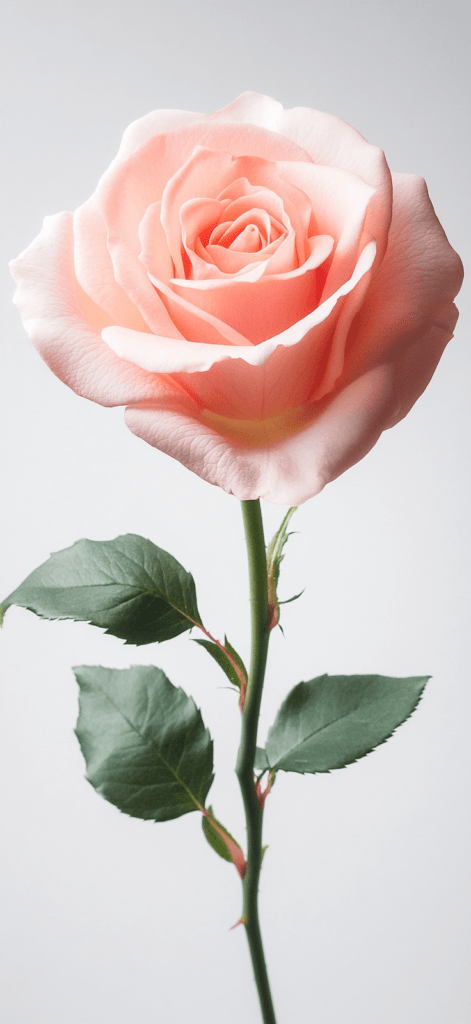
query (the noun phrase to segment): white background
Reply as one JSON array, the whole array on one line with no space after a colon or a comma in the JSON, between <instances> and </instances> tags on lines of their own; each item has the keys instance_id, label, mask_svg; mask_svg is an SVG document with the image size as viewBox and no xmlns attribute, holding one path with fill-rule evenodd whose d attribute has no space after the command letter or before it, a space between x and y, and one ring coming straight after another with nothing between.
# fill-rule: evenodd
<instances>
[{"instance_id":1,"label":"white background","mask_svg":"<svg viewBox=\"0 0 471 1024\"><path fill-rule=\"evenodd\" d=\"M286 637L273 635L261 729L262 740L282 698L296 682L323 673L433 674L417 713L385 746L347 770L320 777L280 776L267 806L261 912L279 1024L470 1024L469 983L469 645L465 643L469 567L469 321L461 292L462 318L430 386L406 420L384 436L369 456L296 513L280 585L282 598L307 587L300 601L282 610ZM196 813L159 826L126 817L99 798L83 778L84 765L74 733L78 694L70 665L99 663L117 667L154 662L195 697L216 740L217 779L211 798L217 813L243 843L243 819L233 773L239 725L235 698L206 654L183 637L159 647L131 648L85 624L49 623L13 607L2 631L2 763L4 1023L12 1024L259 1024L259 1013L243 930L228 931L240 914L240 883L235 871L208 849ZM391 169L422 174L451 242L465 260L469 240L469 149L467 123L469 21L459 1L325 2L258 0L83 0L76 2L17 0L5 7L3 74L5 164L2 267L37 235L44 215L75 208L89 196L114 155L126 124L159 106L212 112L248 88L272 95L288 107L303 104L340 116L385 150ZM203 621L248 656L247 576L239 502L207 484L126 431L121 410L106 410L78 398L56 379L31 348L12 303L8 271L2 271L2 406L1 597L7 594L51 553L83 537L106 540L127 532L141 533L171 552L195 575ZM273 534L285 509L264 504L267 536Z\"/></svg>"}]
</instances>

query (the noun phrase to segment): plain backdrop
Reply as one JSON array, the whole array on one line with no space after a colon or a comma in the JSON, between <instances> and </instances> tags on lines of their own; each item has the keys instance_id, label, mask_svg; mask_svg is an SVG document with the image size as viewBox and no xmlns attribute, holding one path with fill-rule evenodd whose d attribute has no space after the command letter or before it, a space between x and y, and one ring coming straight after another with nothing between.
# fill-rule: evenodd
<instances>
[{"instance_id":1,"label":"plain backdrop","mask_svg":"<svg viewBox=\"0 0 471 1024\"><path fill-rule=\"evenodd\" d=\"M324 673L432 674L419 710L386 745L346 770L318 777L280 775L266 808L266 854L261 885L262 923L279 1024L470 1024L469 751L470 720L468 619L469 545L469 316L463 290L457 331L427 391L404 422L385 434L366 459L297 511L282 571L281 598L307 587L303 598L282 610L285 635L273 634L261 725L262 740L283 697L296 682ZM217 777L211 798L217 814L243 843L242 807L233 774L239 727L236 699L207 655L185 636L166 644L132 648L86 624L49 623L13 607L1 633L2 701L3 1024L259 1024L259 1012L243 929L229 930L240 914L240 883L235 871L206 845L197 813L158 826L127 817L102 800L84 779L84 765L74 733L78 696L71 665L155 663L195 698L214 737ZM41 0L6 2L3 13L3 102L2 267L34 239L46 214L74 209L90 196L131 121L160 106L212 112L248 89L270 94L287 106L306 105L338 115L385 150L391 169L424 175L440 221L465 262L469 243L469 17L459 0L330 1L274 0ZM12 282L2 269L1 596L8 594L51 553L83 537L106 540L127 532L140 533L174 554L195 576L202 618L217 637L226 632L247 658L250 620L240 504L130 434L120 409L107 410L77 397L55 378L30 345L11 300ZM267 536L274 534L285 508L263 504Z\"/></svg>"}]
</instances>

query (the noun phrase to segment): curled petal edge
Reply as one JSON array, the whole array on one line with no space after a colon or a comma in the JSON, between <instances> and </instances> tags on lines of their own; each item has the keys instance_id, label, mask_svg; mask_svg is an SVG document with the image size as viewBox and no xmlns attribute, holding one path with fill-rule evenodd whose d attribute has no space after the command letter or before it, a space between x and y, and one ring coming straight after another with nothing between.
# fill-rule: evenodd
<instances>
[{"instance_id":1,"label":"curled petal edge","mask_svg":"<svg viewBox=\"0 0 471 1024\"><path fill-rule=\"evenodd\" d=\"M304 427L271 444L268 437L254 446L252 437L242 441L244 423L239 422L240 439L221 433L221 423L215 430L212 424L216 418L184 399L158 407L147 403L126 408L125 421L130 430L149 444L175 459L209 483L220 487L241 500L263 499L276 504L300 504L319 493L325 485L357 462L374 446L391 415L394 402L394 366L384 365L374 369L355 381L319 409L306 407L297 411L300 418L305 418Z\"/></svg>"},{"instance_id":2,"label":"curled petal edge","mask_svg":"<svg viewBox=\"0 0 471 1024\"><path fill-rule=\"evenodd\" d=\"M311 329L327 319L340 298L349 294L372 267L376 253L376 245L373 240L364 247L351 278L338 289L334 294L311 313L281 333L255 346L222 345L198 343L159 336L116 326L108 326L102 332L102 338L117 356L151 373L205 372L215 364L226 359L242 359L253 366L262 366L278 346L288 347L298 344Z\"/></svg>"}]
</instances>

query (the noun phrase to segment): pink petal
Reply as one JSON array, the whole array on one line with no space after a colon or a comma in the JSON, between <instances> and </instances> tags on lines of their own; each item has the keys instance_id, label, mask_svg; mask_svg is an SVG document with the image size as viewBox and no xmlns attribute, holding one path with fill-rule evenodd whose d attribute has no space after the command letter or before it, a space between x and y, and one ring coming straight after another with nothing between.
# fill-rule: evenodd
<instances>
[{"instance_id":1,"label":"pink petal","mask_svg":"<svg viewBox=\"0 0 471 1024\"><path fill-rule=\"evenodd\" d=\"M161 201L149 205L139 226L139 238L142 247L139 259L144 265L148 273L166 282L174 277L175 271L170 255L164 230L161 221Z\"/></svg>"},{"instance_id":2,"label":"pink petal","mask_svg":"<svg viewBox=\"0 0 471 1024\"><path fill-rule=\"evenodd\" d=\"M293 233L291 231L288 238L282 236L270 244L252 253L231 248L227 249L219 245L208 245L206 251L216 264L219 274L210 274L207 279L220 279L224 276L243 276L247 281L247 271L251 266L261 264L270 264L269 270L265 265L260 268L260 276L266 272L278 272L278 267L274 271L272 257L283 244L286 251L285 242L288 246L288 251L281 254L282 262L282 270L286 266L292 267L296 262ZM178 287L181 282L174 282L174 287Z\"/></svg>"},{"instance_id":3,"label":"pink petal","mask_svg":"<svg viewBox=\"0 0 471 1024\"><path fill-rule=\"evenodd\" d=\"M312 163L342 169L354 173L375 189L376 194L369 208L365 227L377 243L378 263L383 258L387 243L387 235L391 211L391 177L383 152L370 144L350 125L332 115L301 107L285 110L276 100L253 93L245 93L225 108L213 115L213 119L219 123L251 123L279 134L299 145L309 156Z\"/></svg>"},{"instance_id":4,"label":"pink petal","mask_svg":"<svg viewBox=\"0 0 471 1024\"><path fill-rule=\"evenodd\" d=\"M311 203L316 233L331 235L335 241L335 248L323 289L322 297L327 299L352 273L359 254L368 242L377 238L366 227L369 208L375 194L374 189L356 175L346 171L319 165L290 162L281 162L279 166L280 173L306 194ZM383 221L375 226L377 234L382 235L384 226ZM386 224L390 222L390 211L386 211Z\"/></svg>"},{"instance_id":5,"label":"pink petal","mask_svg":"<svg viewBox=\"0 0 471 1024\"><path fill-rule=\"evenodd\" d=\"M99 306L108 313L112 322L137 330L148 330L148 326L139 311L116 281L114 277L112 262L107 246L107 234L106 227L93 198L75 211L73 218L74 252L74 263L77 280L84 291Z\"/></svg>"},{"instance_id":6,"label":"pink petal","mask_svg":"<svg viewBox=\"0 0 471 1024\"><path fill-rule=\"evenodd\" d=\"M214 364L227 359L241 359L253 366L262 366L279 346L289 348L297 345L306 338L311 331L328 319L340 298L349 294L371 268L375 253L374 243L370 243L361 255L351 279L321 306L285 331L256 346L236 344L230 345L195 343L191 341L178 341L117 327L107 327L103 332L104 341L121 357L153 373L198 373L209 370ZM238 337L234 331L234 340Z\"/></svg>"},{"instance_id":7,"label":"pink petal","mask_svg":"<svg viewBox=\"0 0 471 1024\"><path fill-rule=\"evenodd\" d=\"M213 123L210 118L186 123L184 115L177 123L185 123L181 129L148 138L146 133L152 122L152 116L141 131L137 129L129 134L129 140L139 138L140 146L134 150L134 142L126 143L99 183L94 198L107 228L109 248L116 280L154 332L172 335L172 328L162 303L138 258L140 253L139 226L149 206L161 200L166 184L199 145L224 153L260 155L269 159L308 159L303 151L287 140L275 137L254 126L247 126L242 137L231 127Z\"/></svg>"},{"instance_id":8,"label":"pink petal","mask_svg":"<svg viewBox=\"0 0 471 1024\"><path fill-rule=\"evenodd\" d=\"M297 424L292 415L291 430L297 425L297 431L286 434L286 421L282 426L282 440L277 437L276 425L228 420L203 413L188 399L182 400L180 407L169 410L150 406L127 408L124 419L131 430L150 444L174 458L208 482L221 487L241 500L261 499L280 504L300 504L320 491L326 484L363 457L378 439L391 407L392 373L387 367L378 367L346 388L329 404L320 408L313 419L313 408L299 411Z\"/></svg>"},{"instance_id":9,"label":"pink petal","mask_svg":"<svg viewBox=\"0 0 471 1024\"><path fill-rule=\"evenodd\" d=\"M177 278L186 278L182 255L180 212L185 203L197 199L215 199L220 200L230 197L230 184L245 178L253 185L262 186L278 198L278 205L280 212L284 208L295 232L299 264L305 260L304 240L307 236L311 215L311 205L304 193L283 179L278 173L275 163L250 156L236 157L205 148L200 145L195 148L190 157L168 181L163 193L161 219L168 243L168 247L175 266Z\"/></svg>"},{"instance_id":10,"label":"pink petal","mask_svg":"<svg viewBox=\"0 0 471 1024\"><path fill-rule=\"evenodd\" d=\"M252 347L252 342L229 325L219 320L203 309L198 308L184 297L177 295L174 290L174 282L168 285L156 279L152 279L154 286L158 290L175 326L175 331L178 327L183 338L191 338L190 345L194 348L194 343L209 345L211 349L222 344L228 344L232 346ZM254 281L263 269L263 264L251 268L250 273ZM164 331L158 332L157 343L160 336L166 336ZM146 338L153 337L146 334Z\"/></svg>"},{"instance_id":11,"label":"pink petal","mask_svg":"<svg viewBox=\"0 0 471 1024\"><path fill-rule=\"evenodd\" d=\"M119 160L124 161L134 154L140 147L144 145L157 135L172 133L210 120L208 114L170 109L159 109L151 112L133 122L125 129L117 156Z\"/></svg>"},{"instance_id":12,"label":"pink petal","mask_svg":"<svg viewBox=\"0 0 471 1024\"><path fill-rule=\"evenodd\" d=\"M58 377L78 394L108 407L146 400L160 400L165 393L178 391L178 385L140 369L136 365L120 360L101 338L100 330L112 320L81 288L75 275L73 244L73 216L68 212L45 218L42 232L21 255L9 265L18 289L14 299L29 337L44 360Z\"/></svg>"},{"instance_id":13,"label":"pink petal","mask_svg":"<svg viewBox=\"0 0 471 1024\"><path fill-rule=\"evenodd\" d=\"M372 281L349 338L347 360L345 371L347 378L363 372L380 360L401 358L408 348L419 342L422 336L427 337L434 324L442 325L449 341L454 325L452 301L461 287L463 272L460 259L451 247L433 209L424 180L414 175L393 174L394 192L393 216L387 253Z\"/></svg>"},{"instance_id":14,"label":"pink petal","mask_svg":"<svg viewBox=\"0 0 471 1024\"><path fill-rule=\"evenodd\" d=\"M222 323L227 323L257 346L304 320L316 305L317 296L316 289L317 268L330 254L333 240L328 236L319 236L314 240L311 255L302 267L286 272L276 273L277 269L294 261L293 241L292 236L288 236L269 260L259 266L258 280L246 273L227 279L174 280L171 284L174 294L192 302L202 312L206 312ZM249 267L257 266L252 263Z\"/></svg>"}]
</instances>

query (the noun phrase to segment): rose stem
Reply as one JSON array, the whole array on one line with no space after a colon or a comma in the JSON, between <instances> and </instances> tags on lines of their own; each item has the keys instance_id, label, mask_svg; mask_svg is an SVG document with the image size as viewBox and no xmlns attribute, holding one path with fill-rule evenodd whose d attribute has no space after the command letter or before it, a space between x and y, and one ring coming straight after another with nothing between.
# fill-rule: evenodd
<instances>
[{"instance_id":1,"label":"rose stem","mask_svg":"<svg viewBox=\"0 0 471 1024\"><path fill-rule=\"evenodd\" d=\"M264 1024L276 1024L261 935L258 912L258 891L262 857L262 832L263 810L258 801L254 786L254 766L258 724L269 642L268 621L267 571L266 552L262 518L259 500L241 501L244 524L249 568L252 632L251 663L245 701L241 717L241 739L236 770L244 804L247 830L247 869L243 884L243 911L242 920L245 926Z\"/></svg>"}]
</instances>

